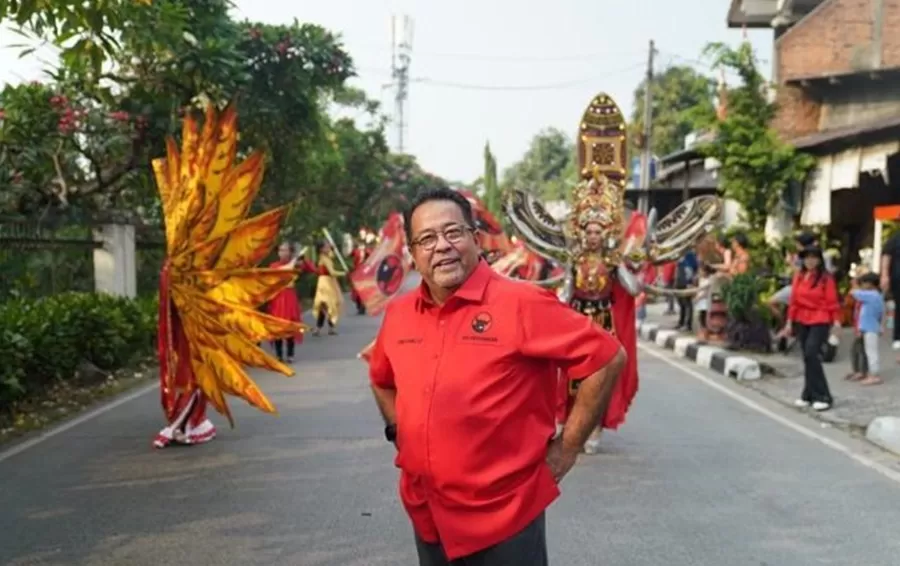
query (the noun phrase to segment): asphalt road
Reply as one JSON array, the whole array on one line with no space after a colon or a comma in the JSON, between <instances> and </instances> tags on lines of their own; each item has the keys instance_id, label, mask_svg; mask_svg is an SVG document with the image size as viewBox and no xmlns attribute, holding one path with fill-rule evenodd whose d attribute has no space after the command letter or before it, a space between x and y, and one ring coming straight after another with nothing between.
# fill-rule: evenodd
<instances>
[{"instance_id":1,"label":"asphalt road","mask_svg":"<svg viewBox=\"0 0 900 566\"><path fill-rule=\"evenodd\" d=\"M261 375L258 380L282 412L278 418L258 413L241 403L234 403L238 428L229 431L219 418L219 437L209 445L153 451L149 444L162 422L157 394L145 394L0 462L0 565L57 564L156 566L165 564L216 565L412 565L415 561L410 528L397 500L392 450L383 442L380 421L369 395L364 368L353 356L374 334L378 320L349 315L338 337L308 338L299 353L297 378ZM564 495L548 512L552 563L561 566L631 565L719 566L892 565L900 554L900 485L828 447L760 414L654 356L641 354L642 387L628 422L619 432L606 437L603 455L583 458L564 484Z\"/></svg>"}]
</instances>

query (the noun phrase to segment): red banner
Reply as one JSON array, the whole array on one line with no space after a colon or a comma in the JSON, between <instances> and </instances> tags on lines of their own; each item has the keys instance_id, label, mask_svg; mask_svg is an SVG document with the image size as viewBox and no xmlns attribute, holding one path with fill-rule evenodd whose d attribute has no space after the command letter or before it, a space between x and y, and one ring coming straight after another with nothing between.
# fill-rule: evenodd
<instances>
[{"instance_id":1,"label":"red banner","mask_svg":"<svg viewBox=\"0 0 900 566\"><path fill-rule=\"evenodd\" d=\"M409 263L405 257L405 237L402 214L392 213L380 231L380 242L368 258L350 274L350 280L356 292L365 306L367 314L374 316L382 312L389 301L398 293L409 270Z\"/></svg>"},{"instance_id":2,"label":"red banner","mask_svg":"<svg viewBox=\"0 0 900 566\"><path fill-rule=\"evenodd\" d=\"M501 224L477 197L470 191L466 189L458 189L458 192L467 198L472 206L476 225L481 234L481 247L487 256L488 262L492 263L501 257L513 251L513 244L504 232Z\"/></svg>"}]
</instances>

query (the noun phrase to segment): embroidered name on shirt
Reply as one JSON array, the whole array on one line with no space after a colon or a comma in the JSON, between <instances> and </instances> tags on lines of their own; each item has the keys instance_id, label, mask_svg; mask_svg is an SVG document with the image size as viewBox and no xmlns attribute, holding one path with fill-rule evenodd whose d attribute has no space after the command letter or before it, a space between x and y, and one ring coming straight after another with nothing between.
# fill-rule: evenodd
<instances>
[{"instance_id":1,"label":"embroidered name on shirt","mask_svg":"<svg viewBox=\"0 0 900 566\"><path fill-rule=\"evenodd\" d=\"M490 343L494 343L498 342L498 338L490 336L465 335L464 335L462 338L463 341L486 342Z\"/></svg>"},{"instance_id":2,"label":"embroidered name on shirt","mask_svg":"<svg viewBox=\"0 0 900 566\"><path fill-rule=\"evenodd\" d=\"M404 339L400 339L396 342L400 345L411 344L419 344L423 342L423 338L402 338Z\"/></svg>"}]
</instances>

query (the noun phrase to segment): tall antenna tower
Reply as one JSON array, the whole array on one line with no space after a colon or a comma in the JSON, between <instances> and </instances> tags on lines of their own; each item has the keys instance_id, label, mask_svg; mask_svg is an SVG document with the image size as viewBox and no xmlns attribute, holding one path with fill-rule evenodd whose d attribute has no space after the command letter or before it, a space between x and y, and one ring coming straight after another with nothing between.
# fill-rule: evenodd
<instances>
[{"instance_id":1,"label":"tall antenna tower","mask_svg":"<svg viewBox=\"0 0 900 566\"><path fill-rule=\"evenodd\" d=\"M404 149L404 136L406 127L405 116L406 101L408 100L409 70L411 59L414 26L412 18L406 15L400 17L393 15L391 21L392 51L392 76L395 89L395 114L394 118L397 134L396 148L398 153L402 153Z\"/></svg>"}]
</instances>

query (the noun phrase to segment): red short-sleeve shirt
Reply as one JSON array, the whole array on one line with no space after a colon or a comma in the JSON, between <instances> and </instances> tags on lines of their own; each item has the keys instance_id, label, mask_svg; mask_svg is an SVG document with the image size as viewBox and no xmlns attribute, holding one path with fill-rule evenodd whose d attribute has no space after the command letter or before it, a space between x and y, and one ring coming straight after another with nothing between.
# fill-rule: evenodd
<instances>
[{"instance_id":1,"label":"red short-sleeve shirt","mask_svg":"<svg viewBox=\"0 0 900 566\"><path fill-rule=\"evenodd\" d=\"M401 471L400 496L418 535L428 542L441 542L450 560L466 556L505 540L533 521L560 493L545 461L548 443L555 431L555 402L557 367L571 379L584 379L611 362L621 348L616 339L546 291L530 284L509 280L495 273L483 260L462 287L441 307L432 303L425 287L392 301L369 357L371 382L379 388L396 389L396 412L399 449L396 462Z\"/></svg>"}]
</instances>

